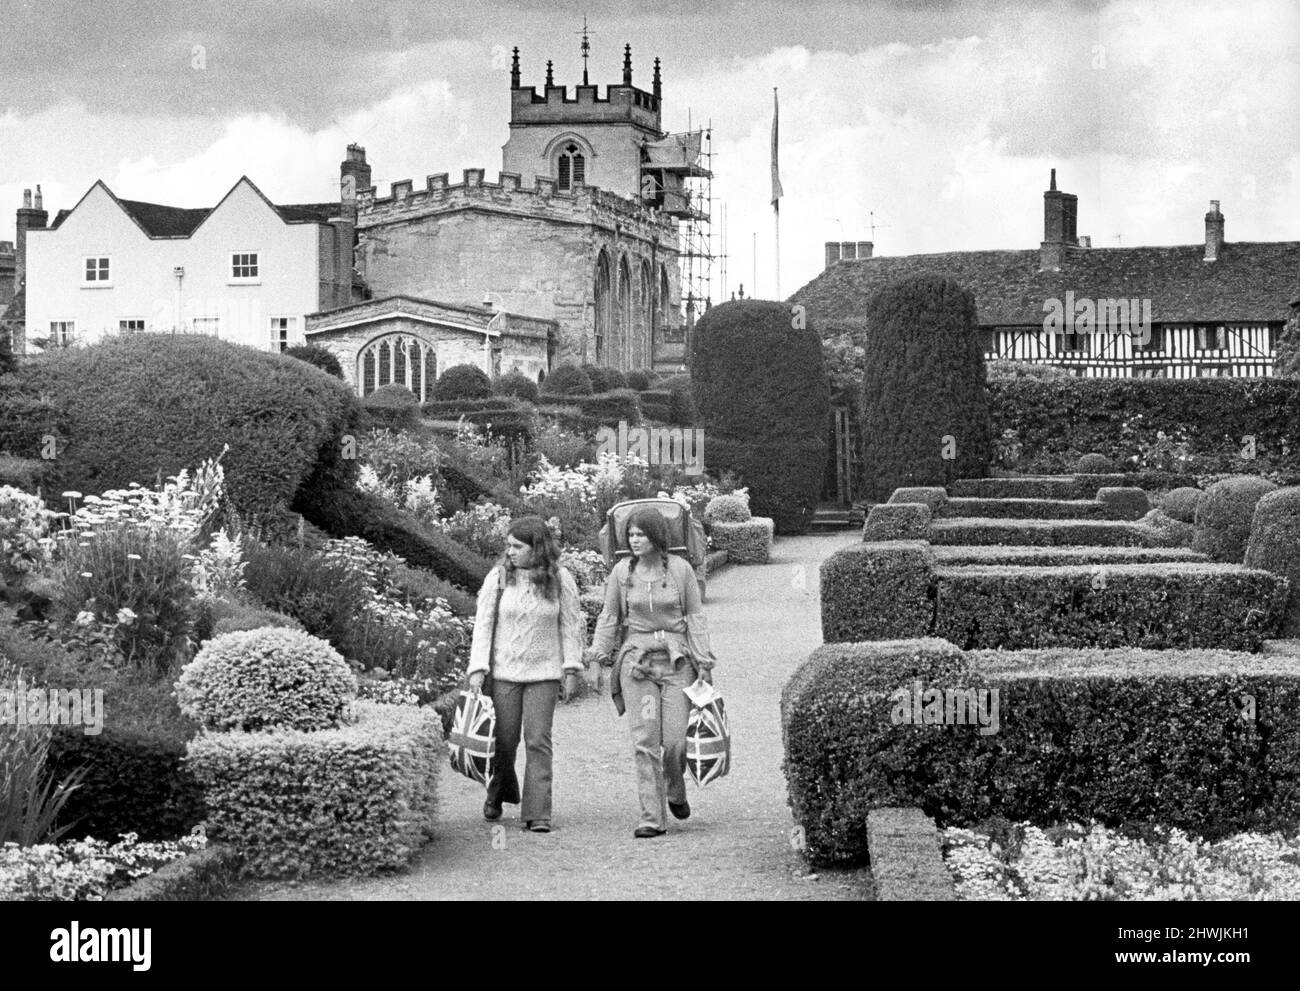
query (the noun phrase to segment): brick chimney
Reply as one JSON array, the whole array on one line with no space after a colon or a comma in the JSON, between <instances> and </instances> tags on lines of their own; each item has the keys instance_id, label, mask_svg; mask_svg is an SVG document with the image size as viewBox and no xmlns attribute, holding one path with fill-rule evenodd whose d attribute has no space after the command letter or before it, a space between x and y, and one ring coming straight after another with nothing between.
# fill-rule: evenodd
<instances>
[{"instance_id":1,"label":"brick chimney","mask_svg":"<svg viewBox=\"0 0 1300 991\"><path fill-rule=\"evenodd\" d=\"M873 241L860 241L858 242L825 242L825 269L840 261L870 259L873 255Z\"/></svg>"},{"instance_id":2,"label":"brick chimney","mask_svg":"<svg viewBox=\"0 0 1300 991\"><path fill-rule=\"evenodd\" d=\"M1056 172L1054 167L1051 171L1049 190L1044 192L1044 238L1040 248L1040 269L1045 270L1059 270L1067 247L1078 246L1077 227L1077 195L1057 191Z\"/></svg>"},{"instance_id":3,"label":"brick chimney","mask_svg":"<svg viewBox=\"0 0 1300 991\"><path fill-rule=\"evenodd\" d=\"M372 170L367 162L365 148L354 143L347 146L346 156L340 166L341 187L344 191L344 198L346 202L347 178L352 176L352 208L355 212L355 201L360 194L372 187Z\"/></svg>"},{"instance_id":4,"label":"brick chimney","mask_svg":"<svg viewBox=\"0 0 1300 991\"><path fill-rule=\"evenodd\" d=\"M1210 200L1210 211L1205 214L1205 248L1204 261L1211 262L1218 260L1222 251L1224 243L1224 228L1225 220L1224 216L1220 211L1220 200Z\"/></svg>"},{"instance_id":5,"label":"brick chimney","mask_svg":"<svg viewBox=\"0 0 1300 991\"><path fill-rule=\"evenodd\" d=\"M25 189L23 195L23 205L17 210L16 221L14 288L16 292L23 287L25 280L27 231L32 230L41 230L47 228L48 214L43 208L41 191L39 184L36 188L35 205L33 205L31 189Z\"/></svg>"}]
</instances>

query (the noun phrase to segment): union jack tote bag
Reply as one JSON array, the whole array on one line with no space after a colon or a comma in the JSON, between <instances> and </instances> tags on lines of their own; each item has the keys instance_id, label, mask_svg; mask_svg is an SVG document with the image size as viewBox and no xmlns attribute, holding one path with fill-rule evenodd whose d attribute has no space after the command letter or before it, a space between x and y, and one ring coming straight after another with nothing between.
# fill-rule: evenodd
<instances>
[{"instance_id":1,"label":"union jack tote bag","mask_svg":"<svg viewBox=\"0 0 1300 991\"><path fill-rule=\"evenodd\" d=\"M493 704L490 698L480 693L462 691L457 700L455 713L448 740L451 767L460 774L486 785L492 773L492 765L496 752L496 743L494 733L496 719Z\"/></svg>"},{"instance_id":2,"label":"union jack tote bag","mask_svg":"<svg viewBox=\"0 0 1300 991\"><path fill-rule=\"evenodd\" d=\"M698 786L704 786L728 774L731 766L731 734L722 696L714 692L710 701L703 705L693 705L688 720L686 736L686 757L687 769Z\"/></svg>"}]
</instances>

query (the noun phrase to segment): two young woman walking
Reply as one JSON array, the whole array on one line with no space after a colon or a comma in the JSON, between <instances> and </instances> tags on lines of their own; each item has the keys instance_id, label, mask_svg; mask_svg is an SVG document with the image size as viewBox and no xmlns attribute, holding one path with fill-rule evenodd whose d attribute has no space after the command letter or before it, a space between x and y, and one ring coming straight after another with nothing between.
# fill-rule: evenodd
<instances>
[{"instance_id":1,"label":"two young woman walking","mask_svg":"<svg viewBox=\"0 0 1300 991\"><path fill-rule=\"evenodd\" d=\"M589 655L612 668L611 695L620 714L627 713L634 750L640 820L633 834L640 839L663 835L668 813L681 820L691 815L685 789L686 731L691 702L683 690L700 677L709 682L714 661L697 580L689 562L669 552L670 536L666 519L648 506L630 514L623 539L632 554L617 563L605 583L605 600ZM552 758L551 730L556 699L571 694L584 664L585 623L574 578L558 564L559 551L554 537L539 517L524 517L511 525L502 562L488 576L479 595L469 671L470 687L478 689L491 667L490 693L497 711L497 757L483 812L489 820L500 817L502 804L521 802L514 765L521 732L526 752L521 818L534 832L550 830Z\"/></svg>"}]
</instances>

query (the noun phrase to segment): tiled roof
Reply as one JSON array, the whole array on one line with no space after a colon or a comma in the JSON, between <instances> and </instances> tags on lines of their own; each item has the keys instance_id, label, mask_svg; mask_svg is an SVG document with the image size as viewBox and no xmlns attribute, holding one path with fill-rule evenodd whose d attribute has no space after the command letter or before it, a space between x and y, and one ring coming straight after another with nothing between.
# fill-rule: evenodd
<instances>
[{"instance_id":1,"label":"tiled roof","mask_svg":"<svg viewBox=\"0 0 1300 991\"><path fill-rule=\"evenodd\" d=\"M1204 262L1204 246L1067 249L1059 271L1041 271L1039 250L976 251L874 258L835 263L789 298L807 307L811 322L860 318L869 295L893 280L917 274L946 274L975 293L979 324L986 326L1040 325L1044 317L1044 301L1073 291L1077 299L1151 298L1152 321L1165 323L1211 321L1275 321L1285 319L1300 273L1300 242L1244 242L1224 244L1217 262Z\"/></svg>"},{"instance_id":2,"label":"tiled roof","mask_svg":"<svg viewBox=\"0 0 1300 991\"><path fill-rule=\"evenodd\" d=\"M215 208L181 208L114 197L121 206L150 237L188 237ZM340 204L330 203L281 205L270 204L286 223L326 223L329 219L340 215ZM56 215L49 229L57 229L72 210L62 209Z\"/></svg>"}]
</instances>

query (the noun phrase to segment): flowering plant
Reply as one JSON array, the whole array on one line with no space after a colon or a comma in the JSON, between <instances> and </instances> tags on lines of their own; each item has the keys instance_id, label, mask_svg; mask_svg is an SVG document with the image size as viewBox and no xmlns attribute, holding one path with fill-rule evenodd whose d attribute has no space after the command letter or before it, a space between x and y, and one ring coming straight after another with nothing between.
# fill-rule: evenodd
<instances>
[{"instance_id":1,"label":"flowering plant","mask_svg":"<svg viewBox=\"0 0 1300 991\"><path fill-rule=\"evenodd\" d=\"M48 560L52 543L47 534L55 514L45 508L43 501L39 497L10 486L0 486L0 579L10 581L40 567Z\"/></svg>"},{"instance_id":2,"label":"flowering plant","mask_svg":"<svg viewBox=\"0 0 1300 991\"><path fill-rule=\"evenodd\" d=\"M153 872L165 864L205 848L207 841L201 827L196 827L192 833L175 841L144 843L133 833L122 834L115 843L89 838L80 841L22 847L9 842L0 848L0 901L101 901L107 893Z\"/></svg>"},{"instance_id":3,"label":"flowering plant","mask_svg":"<svg viewBox=\"0 0 1300 991\"><path fill-rule=\"evenodd\" d=\"M438 521L434 524L458 542L473 549L483 556L491 558L500 554L505 548L508 530L512 522L509 510L492 502L475 505L444 520Z\"/></svg>"}]
</instances>

